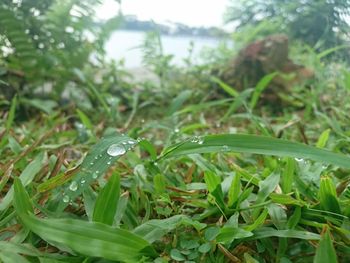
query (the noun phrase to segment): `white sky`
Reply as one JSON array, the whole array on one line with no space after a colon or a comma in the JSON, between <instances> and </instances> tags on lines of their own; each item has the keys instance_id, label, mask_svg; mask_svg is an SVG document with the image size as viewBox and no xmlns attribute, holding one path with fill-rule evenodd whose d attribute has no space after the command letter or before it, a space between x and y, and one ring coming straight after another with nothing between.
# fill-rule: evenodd
<instances>
[{"instance_id":1,"label":"white sky","mask_svg":"<svg viewBox=\"0 0 350 263\"><path fill-rule=\"evenodd\" d=\"M229 3L229 0L122 0L122 10L124 15L135 15L142 20L148 20L152 19L157 22L163 22L167 21L178 22L191 26L223 26L222 18L226 7ZM114 0L104 0L104 4L97 10L98 17L106 19L115 15L119 9L118 3Z\"/></svg>"}]
</instances>

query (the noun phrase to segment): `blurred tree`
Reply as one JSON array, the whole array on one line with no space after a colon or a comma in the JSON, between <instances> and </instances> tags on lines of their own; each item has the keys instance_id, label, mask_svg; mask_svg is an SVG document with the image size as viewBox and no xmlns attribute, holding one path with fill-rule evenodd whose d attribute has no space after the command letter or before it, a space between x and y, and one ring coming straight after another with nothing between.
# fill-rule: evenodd
<instances>
[{"instance_id":1,"label":"blurred tree","mask_svg":"<svg viewBox=\"0 0 350 263\"><path fill-rule=\"evenodd\" d=\"M6 83L7 95L15 93L25 96L33 94L50 86L50 97L58 100L67 85L84 89L88 96L93 95L91 90L85 88L90 80L94 82L95 76L88 76L96 68L101 68L106 62L104 58L104 44L111 32L119 26L120 16L116 13L114 18L104 21L99 21L95 15L95 7L102 1L90 0L2 0L0 4L0 78L2 84ZM2 87L0 91L4 94Z\"/></svg>"},{"instance_id":2,"label":"blurred tree","mask_svg":"<svg viewBox=\"0 0 350 263\"><path fill-rule=\"evenodd\" d=\"M349 35L350 29L347 19L349 19L350 11L350 0L296 0L292 1L288 0L232 0L231 5L225 15L226 22L234 22L239 30L252 25L257 26L267 20L275 25L273 29L279 33L283 32L288 34L292 38L301 40L314 47L319 48L327 48L342 44Z\"/></svg>"}]
</instances>

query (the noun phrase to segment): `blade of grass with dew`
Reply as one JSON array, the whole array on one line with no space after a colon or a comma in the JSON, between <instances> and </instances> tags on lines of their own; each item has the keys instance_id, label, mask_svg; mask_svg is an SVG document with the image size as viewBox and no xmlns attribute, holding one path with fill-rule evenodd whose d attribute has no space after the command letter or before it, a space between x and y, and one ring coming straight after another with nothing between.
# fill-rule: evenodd
<instances>
[{"instance_id":1,"label":"blade of grass with dew","mask_svg":"<svg viewBox=\"0 0 350 263\"><path fill-rule=\"evenodd\" d=\"M108 225L112 225L114 220L120 195L120 178L118 174L113 174L109 179L108 183L104 187L99 194L95 203L93 214L93 221L102 223Z\"/></svg>"},{"instance_id":2,"label":"blade of grass with dew","mask_svg":"<svg viewBox=\"0 0 350 263\"><path fill-rule=\"evenodd\" d=\"M77 174L73 176L72 181L63 186L65 189L62 199L64 201L60 203L60 210L64 209L69 202L73 200L78 196L93 182L99 177L103 175L118 159L132 149L138 142L125 135L119 134L111 134L102 139L95 145L92 148L88 155L84 159L81 165L79 166Z\"/></svg>"},{"instance_id":3,"label":"blade of grass with dew","mask_svg":"<svg viewBox=\"0 0 350 263\"><path fill-rule=\"evenodd\" d=\"M61 244L68 247L74 251L87 256L95 257L99 257L111 260L122 261L128 260L133 261L139 260L143 256L155 257L157 255L155 251L146 240L126 230L111 227L104 224L91 222L75 219L40 219L34 216L32 206L28 194L20 180L16 177L14 185L14 207L24 226L48 242L53 244Z\"/></svg>"},{"instance_id":4,"label":"blade of grass with dew","mask_svg":"<svg viewBox=\"0 0 350 263\"><path fill-rule=\"evenodd\" d=\"M288 141L286 140L263 136L239 134L223 134L219 135L210 135L202 137L199 143L188 140L171 146L166 149L160 158L168 158L173 156L184 155L199 153L224 152L235 152L270 155L284 157L288 157L308 159L327 164L332 164L344 168L350 169L350 157L342 154L335 153L330 151L309 146L301 143Z\"/></svg>"}]
</instances>

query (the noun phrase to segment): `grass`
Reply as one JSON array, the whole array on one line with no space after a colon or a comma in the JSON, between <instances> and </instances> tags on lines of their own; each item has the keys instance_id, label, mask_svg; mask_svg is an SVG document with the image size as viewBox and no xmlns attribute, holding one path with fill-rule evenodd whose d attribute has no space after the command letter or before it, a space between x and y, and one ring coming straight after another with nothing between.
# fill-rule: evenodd
<instances>
[{"instance_id":1,"label":"grass","mask_svg":"<svg viewBox=\"0 0 350 263\"><path fill-rule=\"evenodd\" d=\"M0 261L7 262L243 262L251 263L260 262L348 262L350 258L349 220L350 212L350 161L349 152L350 140L348 111L350 104L347 100L349 90L345 86L347 73L343 67L332 77L326 74L331 67L324 64L321 59L310 57L318 71L315 80L308 88L295 86L288 96L288 103L280 107L280 112L272 112L270 105L259 105L259 97L274 75L265 77L256 88L239 92L217 79L213 80L234 98L214 100L190 97L197 87L190 87L169 101L165 90L163 100L156 106L134 98L130 111L118 111L118 107L111 108L105 103L97 110L53 109L39 113L26 120L20 120L21 111L20 98L14 97L8 110L2 112L0 178ZM140 97L154 96L147 89ZM102 95L97 100L106 101Z\"/></svg>"}]
</instances>

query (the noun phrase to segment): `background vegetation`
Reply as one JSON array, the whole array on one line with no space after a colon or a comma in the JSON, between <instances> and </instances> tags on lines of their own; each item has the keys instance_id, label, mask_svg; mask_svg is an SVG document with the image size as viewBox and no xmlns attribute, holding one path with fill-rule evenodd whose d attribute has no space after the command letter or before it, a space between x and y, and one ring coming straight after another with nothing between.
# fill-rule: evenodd
<instances>
[{"instance_id":1,"label":"background vegetation","mask_svg":"<svg viewBox=\"0 0 350 263\"><path fill-rule=\"evenodd\" d=\"M144 65L158 77L156 81L135 81L120 63L106 61L104 44L123 19L120 15L103 22L97 20L94 13L97 1L84 0L6 1L0 2L0 94L1 98L0 141L0 261L5 262L258 262L350 262L350 175L350 138L349 103L350 83L347 15L350 7L349 1L232 1L232 7L227 12L228 19L236 22L239 28L232 37L235 45L231 49L224 45L206 53L206 63L195 65L190 54L182 68L174 65L171 56L164 53L158 33L147 33L142 48ZM290 85L288 89L274 90L279 99L279 105L263 98L275 76L292 77L278 72L265 76L255 85L237 89L222 81L215 73L246 44L273 33L286 33L290 40L290 58L313 71L313 77Z\"/></svg>"}]
</instances>

